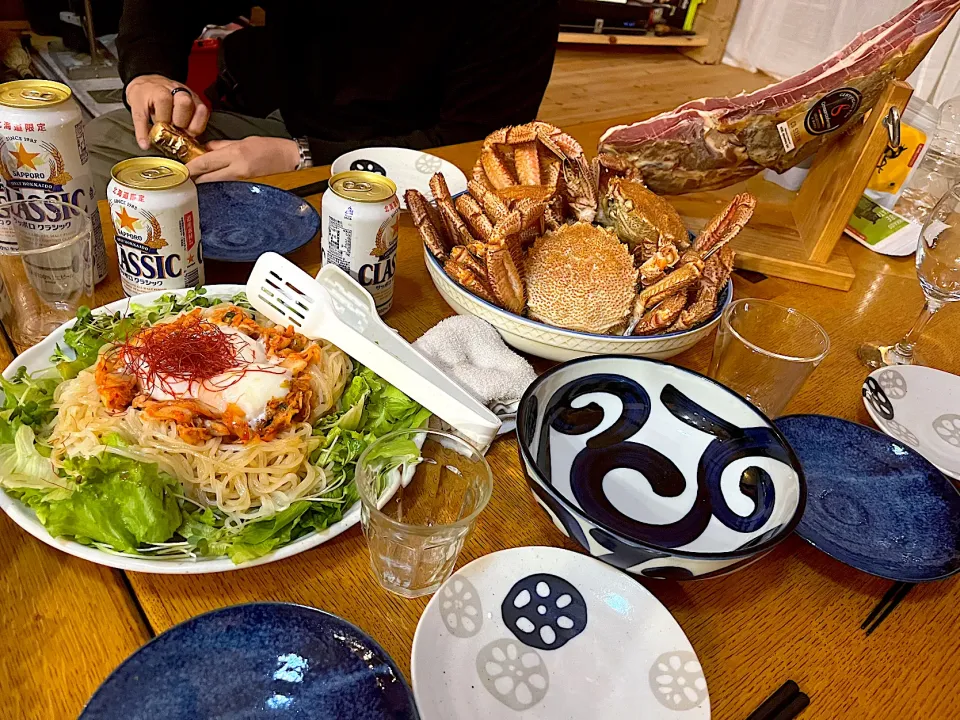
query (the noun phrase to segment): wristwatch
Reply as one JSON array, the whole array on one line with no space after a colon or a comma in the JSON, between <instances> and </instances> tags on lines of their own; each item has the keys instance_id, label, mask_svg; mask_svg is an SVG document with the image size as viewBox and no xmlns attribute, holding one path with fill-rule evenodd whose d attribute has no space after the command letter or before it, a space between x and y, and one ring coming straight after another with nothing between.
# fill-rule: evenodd
<instances>
[{"instance_id":1,"label":"wristwatch","mask_svg":"<svg viewBox=\"0 0 960 720\"><path fill-rule=\"evenodd\" d=\"M300 160L296 169L301 170L305 168L313 167L313 160L311 151L308 140L307 138L294 138L298 146Z\"/></svg>"}]
</instances>

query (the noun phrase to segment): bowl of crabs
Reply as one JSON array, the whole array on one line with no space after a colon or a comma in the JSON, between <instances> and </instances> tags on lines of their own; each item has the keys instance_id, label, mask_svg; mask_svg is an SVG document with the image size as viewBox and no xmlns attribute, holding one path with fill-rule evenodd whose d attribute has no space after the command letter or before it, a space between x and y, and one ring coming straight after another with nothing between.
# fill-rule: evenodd
<instances>
[{"instance_id":1,"label":"bowl of crabs","mask_svg":"<svg viewBox=\"0 0 960 720\"><path fill-rule=\"evenodd\" d=\"M457 313L475 315L491 323L511 346L540 357L561 361L589 355L615 353L667 359L693 346L715 327L725 306L732 300L733 249L728 244L751 219L757 200L747 193L738 195L694 237L671 204L645 187L635 170L619 158L603 154L589 161L580 145L560 129L540 121L498 130L485 139L466 191L453 199L440 172L431 179L432 202L415 190L407 191L405 199L423 243L426 267L440 294Z\"/></svg>"}]
</instances>

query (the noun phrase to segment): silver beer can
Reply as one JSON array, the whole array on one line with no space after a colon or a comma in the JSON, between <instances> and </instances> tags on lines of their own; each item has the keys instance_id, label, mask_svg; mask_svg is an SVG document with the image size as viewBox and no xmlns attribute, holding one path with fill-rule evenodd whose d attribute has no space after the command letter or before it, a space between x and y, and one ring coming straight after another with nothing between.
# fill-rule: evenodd
<instances>
[{"instance_id":1,"label":"silver beer can","mask_svg":"<svg viewBox=\"0 0 960 720\"><path fill-rule=\"evenodd\" d=\"M204 267L200 232L197 190L184 164L166 157L129 158L114 166L107 191L111 219L114 226L122 286L128 296L162 290L173 290L195 287L204 283Z\"/></svg>"},{"instance_id":2,"label":"silver beer can","mask_svg":"<svg viewBox=\"0 0 960 720\"><path fill-rule=\"evenodd\" d=\"M360 171L346 171L332 177L322 199L322 230L321 235L323 264L334 264L349 274L368 290L373 297L379 314L383 315L388 312L392 304L397 251L397 233L400 206L394 181L376 173Z\"/></svg>"},{"instance_id":3,"label":"silver beer can","mask_svg":"<svg viewBox=\"0 0 960 720\"><path fill-rule=\"evenodd\" d=\"M10 201L54 196L62 201L80 207L89 215L92 227L95 281L99 282L107 275L107 261L99 212L93 186L80 110L69 87L60 83L45 80L31 79L0 83L0 172L6 197Z\"/></svg>"}]
</instances>

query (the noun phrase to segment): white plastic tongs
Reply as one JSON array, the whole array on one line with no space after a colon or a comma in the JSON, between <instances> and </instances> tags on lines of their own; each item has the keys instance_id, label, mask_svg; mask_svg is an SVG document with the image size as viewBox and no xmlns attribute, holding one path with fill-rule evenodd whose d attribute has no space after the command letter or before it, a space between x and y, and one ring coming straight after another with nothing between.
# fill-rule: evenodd
<instances>
[{"instance_id":1,"label":"white plastic tongs","mask_svg":"<svg viewBox=\"0 0 960 720\"><path fill-rule=\"evenodd\" d=\"M247 284L247 296L254 308L275 323L286 326L290 325L308 337L328 340L432 412L485 452L495 437L501 423L497 416L453 381L400 336L384 324L377 313L372 296L347 274L332 264L324 266L315 279L282 256L269 252L262 255L254 266Z\"/></svg>"}]
</instances>

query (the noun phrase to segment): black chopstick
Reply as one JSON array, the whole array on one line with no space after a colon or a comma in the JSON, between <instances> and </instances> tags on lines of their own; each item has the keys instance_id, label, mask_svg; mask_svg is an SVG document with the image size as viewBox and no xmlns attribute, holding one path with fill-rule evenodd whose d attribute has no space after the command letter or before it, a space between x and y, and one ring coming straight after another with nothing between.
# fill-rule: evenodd
<instances>
[{"instance_id":1,"label":"black chopstick","mask_svg":"<svg viewBox=\"0 0 960 720\"><path fill-rule=\"evenodd\" d=\"M790 720L800 714L810 703L809 696L800 691L799 687L795 681L788 680L748 716L746 720Z\"/></svg>"},{"instance_id":2,"label":"black chopstick","mask_svg":"<svg viewBox=\"0 0 960 720\"><path fill-rule=\"evenodd\" d=\"M871 635L902 601L915 585L915 583L895 582L890 588L861 625L861 629L866 630L866 636Z\"/></svg>"},{"instance_id":3,"label":"black chopstick","mask_svg":"<svg viewBox=\"0 0 960 720\"><path fill-rule=\"evenodd\" d=\"M323 193L327 188L330 180L323 180L291 189L288 191L304 199L309 196Z\"/></svg>"}]
</instances>

